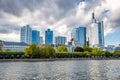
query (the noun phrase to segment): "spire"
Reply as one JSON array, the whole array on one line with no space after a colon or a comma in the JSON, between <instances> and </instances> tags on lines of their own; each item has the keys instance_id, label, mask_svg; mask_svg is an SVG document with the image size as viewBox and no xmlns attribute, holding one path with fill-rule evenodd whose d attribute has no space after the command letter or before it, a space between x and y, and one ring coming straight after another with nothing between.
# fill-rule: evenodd
<instances>
[{"instance_id":1,"label":"spire","mask_svg":"<svg viewBox=\"0 0 120 80\"><path fill-rule=\"evenodd\" d=\"M96 23L95 15L93 11L92 16L92 23Z\"/></svg>"},{"instance_id":2,"label":"spire","mask_svg":"<svg viewBox=\"0 0 120 80\"><path fill-rule=\"evenodd\" d=\"M93 11L92 15L92 19L95 19L95 16Z\"/></svg>"}]
</instances>

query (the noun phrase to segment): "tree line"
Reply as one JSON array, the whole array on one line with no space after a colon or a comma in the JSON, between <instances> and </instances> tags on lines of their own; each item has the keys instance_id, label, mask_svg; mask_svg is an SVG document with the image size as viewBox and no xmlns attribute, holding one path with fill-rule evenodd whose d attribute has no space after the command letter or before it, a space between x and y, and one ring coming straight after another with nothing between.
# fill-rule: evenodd
<instances>
[{"instance_id":1,"label":"tree line","mask_svg":"<svg viewBox=\"0 0 120 80\"><path fill-rule=\"evenodd\" d=\"M59 46L58 49L55 50L53 47L49 46L39 46L32 44L34 45L31 45L27 48L26 48L24 52L18 52L4 51L0 51L0 59L4 59L3 58L7 59L11 58L9 59L18 58L82 58L80 57L85 58L95 58L93 57L102 58L106 57L108 58L113 57L118 58L116 57L120 57L120 52L118 51L113 52L115 53L111 53L107 51L101 51L100 49L96 48L91 48L88 46L84 46L83 48L81 47L76 47L74 50L74 52L68 52L67 47L65 46Z\"/></svg>"}]
</instances>

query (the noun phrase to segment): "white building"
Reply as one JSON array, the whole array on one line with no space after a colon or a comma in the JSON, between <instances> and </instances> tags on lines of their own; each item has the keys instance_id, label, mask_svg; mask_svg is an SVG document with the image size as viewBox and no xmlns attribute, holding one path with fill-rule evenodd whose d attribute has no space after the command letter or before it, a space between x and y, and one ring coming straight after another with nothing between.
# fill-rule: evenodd
<instances>
[{"instance_id":1,"label":"white building","mask_svg":"<svg viewBox=\"0 0 120 80\"><path fill-rule=\"evenodd\" d=\"M13 51L24 51L28 46L29 45L23 42L12 42L2 41L2 45L1 43L2 49L4 51L8 50Z\"/></svg>"},{"instance_id":2,"label":"white building","mask_svg":"<svg viewBox=\"0 0 120 80\"><path fill-rule=\"evenodd\" d=\"M22 27L20 33L20 38L21 42L26 42L24 43L31 44L32 42L32 30L29 25L25 25L27 26Z\"/></svg>"},{"instance_id":3,"label":"white building","mask_svg":"<svg viewBox=\"0 0 120 80\"><path fill-rule=\"evenodd\" d=\"M89 33L90 31L89 36L89 41L90 39L89 43L90 47L95 47L99 48L104 47L104 30L103 21L99 22L96 22L96 20L94 16L94 13L92 13L92 22L90 26L90 30Z\"/></svg>"}]
</instances>

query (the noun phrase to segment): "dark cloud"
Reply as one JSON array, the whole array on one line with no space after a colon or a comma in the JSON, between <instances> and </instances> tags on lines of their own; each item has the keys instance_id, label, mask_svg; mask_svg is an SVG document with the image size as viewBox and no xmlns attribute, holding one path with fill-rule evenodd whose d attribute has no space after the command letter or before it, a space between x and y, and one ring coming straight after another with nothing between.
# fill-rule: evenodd
<instances>
[{"instance_id":1,"label":"dark cloud","mask_svg":"<svg viewBox=\"0 0 120 80\"><path fill-rule=\"evenodd\" d=\"M41 6L39 5L44 1L42 0L0 0L0 11L4 11L3 12L11 14L17 16L21 16L21 14L24 9L29 9L27 10L33 11Z\"/></svg>"},{"instance_id":2,"label":"dark cloud","mask_svg":"<svg viewBox=\"0 0 120 80\"><path fill-rule=\"evenodd\" d=\"M0 25L0 34L6 34L14 32L14 33L18 33L19 29L20 31L20 26L19 28L16 24L16 26L13 24L3 24L5 25Z\"/></svg>"}]
</instances>

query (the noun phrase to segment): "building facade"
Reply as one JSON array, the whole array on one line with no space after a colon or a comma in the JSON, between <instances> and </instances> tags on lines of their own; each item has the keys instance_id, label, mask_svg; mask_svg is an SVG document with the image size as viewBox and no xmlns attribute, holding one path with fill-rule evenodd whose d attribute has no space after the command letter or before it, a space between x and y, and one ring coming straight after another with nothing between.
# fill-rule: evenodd
<instances>
[{"instance_id":1,"label":"building facade","mask_svg":"<svg viewBox=\"0 0 120 80\"><path fill-rule=\"evenodd\" d=\"M104 28L103 21L101 22L97 22L94 16L94 13L92 13L92 22L90 26L90 27L89 31L90 29L89 33L90 31L89 40L90 40L89 43L90 47L95 47L99 48L104 47Z\"/></svg>"},{"instance_id":2,"label":"building facade","mask_svg":"<svg viewBox=\"0 0 120 80\"><path fill-rule=\"evenodd\" d=\"M34 44L39 45L40 41L40 38L39 40L40 36L40 32L36 30L32 30L32 44Z\"/></svg>"},{"instance_id":3,"label":"building facade","mask_svg":"<svg viewBox=\"0 0 120 80\"><path fill-rule=\"evenodd\" d=\"M27 26L22 27L20 33L20 41L23 42L28 43L26 44L31 44L32 42L32 30L29 25L25 25Z\"/></svg>"},{"instance_id":4,"label":"building facade","mask_svg":"<svg viewBox=\"0 0 120 80\"><path fill-rule=\"evenodd\" d=\"M49 29L45 31L45 43L46 45L50 45L53 44L53 31L52 31Z\"/></svg>"},{"instance_id":5,"label":"building facade","mask_svg":"<svg viewBox=\"0 0 120 80\"><path fill-rule=\"evenodd\" d=\"M72 38L74 43L72 43L76 46L78 46L83 47L86 43L86 28L84 27L79 27L74 29L73 29L71 34L71 38Z\"/></svg>"},{"instance_id":6,"label":"building facade","mask_svg":"<svg viewBox=\"0 0 120 80\"><path fill-rule=\"evenodd\" d=\"M99 37L99 46L104 47L104 26L103 21L99 22L98 21L98 25Z\"/></svg>"},{"instance_id":7,"label":"building facade","mask_svg":"<svg viewBox=\"0 0 120 80\"><path fill-rule=\"evenodd\" d=\"M3 41L2 44L2 50L4 51L8 50L13 51L24 51L28 46L29 45L23 42L13 42Z\"/></svg>"},{"instance_id":8,"label":"building facade","mask_svg":"<svg viewBox=\"0 0 120 80\"><path fill-rule=\"evenodd\" d=\"M62 36L58 36L56 37L55 38L55 44L58 45L65 45L65 44L67 40L67 38Z\"/></svg>"},{"instance_id":9,"label":"building facade","mask_svg":"<svg viewBox=\"0 0 120 80\"><path fill-rule=\"evenodd\" d=\"M39 45L43 45L43 37L39 37L39 42L40 40Z\"/></svg>"}]
</instances>

